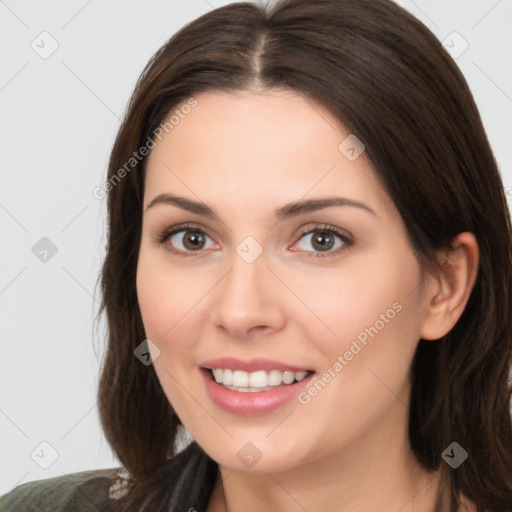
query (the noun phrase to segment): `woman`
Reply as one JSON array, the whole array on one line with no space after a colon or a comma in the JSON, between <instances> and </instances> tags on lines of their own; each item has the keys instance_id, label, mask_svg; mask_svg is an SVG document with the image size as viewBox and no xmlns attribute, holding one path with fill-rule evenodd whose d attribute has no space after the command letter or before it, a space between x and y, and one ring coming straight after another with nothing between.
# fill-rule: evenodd
<instances>
[{"instance_id":1,"label":"woman","mask_svg":"<svg viewBox=\"0 0 512 512\"><path fill-rule=\"evenodd\" d=\"M100 413L105 434L126 471L92 471L22 485L0 500L6 510L84 510L93 503L98 510L182 510L211 512L241 510L439 511L512 511L512 440L509 375L512 350L510 300L512 262L509 215L501 180L474 101L462 74L432 33L400 7L387 0L288 0L266 8L244 3L217 8L186 26L155 54L140 78L112 151L107 182L109 234L101 281L109 342L99 387ZM191 444L179 452L177 440L183 428L193 437Z\"/></svg>"}]
</instances>

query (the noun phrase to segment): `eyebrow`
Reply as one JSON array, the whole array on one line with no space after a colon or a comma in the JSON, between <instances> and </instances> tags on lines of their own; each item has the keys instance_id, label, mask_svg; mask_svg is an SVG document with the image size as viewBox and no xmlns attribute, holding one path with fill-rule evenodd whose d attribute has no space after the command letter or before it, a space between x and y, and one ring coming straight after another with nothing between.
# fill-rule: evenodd
<instances>
[{"instance_id":1,"label":"eyebrow","mask_svg":"<svg viewBox=\"0 0 512 512\"><path fill-rule=\"evenodd\" d=\"M347 198L339 197L327 197L329 198L314 199L299 201L287 204L275 210L274 215L277 220L284 220L291 217L312 212L334 206L348 206L358 208L377 216L374 210L364 203ZM220 220L219 217L212 208L201 202L197 202L183 197L163 193L153 198L146 208L146 211L159 204L164 204L173 205L187 211L211 218Z\"/></svg>"}]
</instances>

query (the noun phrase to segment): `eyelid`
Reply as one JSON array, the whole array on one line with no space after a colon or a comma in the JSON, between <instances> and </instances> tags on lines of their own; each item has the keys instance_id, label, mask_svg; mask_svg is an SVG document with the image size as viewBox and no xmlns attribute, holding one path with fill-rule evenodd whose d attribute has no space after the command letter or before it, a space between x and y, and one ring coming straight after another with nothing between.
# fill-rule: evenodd
<instances>
[{"instance_id":1,"label":"eyelid","mask_svg":"<svg viewBox=\"0 0 512 512\"><path fill-rule=\"evenodd\" d=\"M346 230L330 224L324 223L319 223L311 222L300 228L296 236L302 236L309 233L317 231L330 231L335 233L335 234L348 241L353 241L354 238L352 234Z\"/></svg>"}]
</instances>

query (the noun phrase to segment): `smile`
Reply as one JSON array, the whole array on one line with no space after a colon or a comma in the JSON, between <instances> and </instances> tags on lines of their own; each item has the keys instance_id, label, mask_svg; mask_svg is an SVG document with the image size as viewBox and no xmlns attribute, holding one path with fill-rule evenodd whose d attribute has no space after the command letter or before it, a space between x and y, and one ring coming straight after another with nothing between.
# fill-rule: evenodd
<instances>
[{"instance_id":1,"label":"smile","mask_svg":"<svg viewBox=\"0 0 512 512\"><path fill-rule=\"evenodd\" d=\"M289 371L282 371L275 369L269 371L261 370L253 372L249 372L238 370L216 368L210 370L212 377L216 383L220 384L225 388L233 391L242 392L258 392L270 390L280 386L289 385L302 381L311 371L301 371L297 372Z\"/></svg>"},{"instance_id":2,"label":"smile","mask_svg":"<svg viewBox=\"0 0 512 512\"><path fill-rule=\"evenodd\" d=\"M230 413L245 416L263 415L282 407L293 400L302 391L308 386L314 377L315 371L302 367L284 363L274 360L259 358L247 361L227 357L204 361L198 369L205 387L206 393L213 404Z\"/></svg>"}]
</instances>

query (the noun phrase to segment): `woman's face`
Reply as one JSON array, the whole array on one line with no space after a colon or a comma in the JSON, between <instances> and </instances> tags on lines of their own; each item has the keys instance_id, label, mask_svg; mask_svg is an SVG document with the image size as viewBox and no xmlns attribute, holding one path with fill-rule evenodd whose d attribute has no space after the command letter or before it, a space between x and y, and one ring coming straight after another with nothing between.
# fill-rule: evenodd
<instances>
[{"instance_id":1,"label":"woman's face","mask_svg":"<svg viewBox=\"0 0 512 512\"><path fill-rule=\"evenodd\" d=\"M255 471L281 471L342 453L365 456L398 439L406 439L410 364L421 333L426 302L419 265L408 242L405 227L392 201L376 180L359 143L322 107L288 90L263 93L205 93L195 96L198 105L180 110L179 121L157 142L148 159L145 185L143 227L137 275L138 297L147 338L151 339L155 370L165 393L186 429L211 457L225 467ZM215 368L223 384L213 382L209 368ZM160 243L159 235L176 227L175 232ZM181 199L152 201L163 194ZM338 204L321 205L324 200L338 200Z\"/></svg>"}]
</instances>

